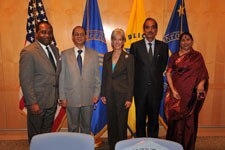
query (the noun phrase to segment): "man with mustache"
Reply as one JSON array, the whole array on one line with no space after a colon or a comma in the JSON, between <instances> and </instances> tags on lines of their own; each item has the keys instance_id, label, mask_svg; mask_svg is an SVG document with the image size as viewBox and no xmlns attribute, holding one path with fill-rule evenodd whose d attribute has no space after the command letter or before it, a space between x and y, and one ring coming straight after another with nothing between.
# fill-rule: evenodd
<instances>
[{"instance_id":1,"label":"man with mustache","mask_svg":"<svg viewBox=\"0 0 225 150\"><path fill-rule=\"evenodd\" d=\"M63 51L61 56L62 62L62 69L60 73L59 84L59 89L60 105L66 107L68 128L68 132L78 132L82 133L91 134L91 120L93 109L93 104L98 102L98 97L100 93L100 88L101 84L100 75L98 54L95 50L85 47L86 36L86 32L82 26L75 26L72 32L72 40L74 44L74 47L68 49Z\"/></svg>"},{"instance_id":2,"label":"man with mustache","mask_svg":"<svg viewBox=\"0 0 225 150\"><path fill-rule=\"evenodd\" d=\"M130 53L134 55L135 65L134 91L135 104L136 108L136 133L137 137L153 137L157 138L159 130L158 118L161 100L163 95L163 73L166 67L168 58L168 45L160 41L155 39L156 34L157 36L158 26L156 20L152 18L147 18L143 25L144 36L145 38L132 44L131 46ZM147 134L146 131L146 124L147 124ZM146 122L146 116L148 121L147 123Z\"/></svg>"}]
</instances>

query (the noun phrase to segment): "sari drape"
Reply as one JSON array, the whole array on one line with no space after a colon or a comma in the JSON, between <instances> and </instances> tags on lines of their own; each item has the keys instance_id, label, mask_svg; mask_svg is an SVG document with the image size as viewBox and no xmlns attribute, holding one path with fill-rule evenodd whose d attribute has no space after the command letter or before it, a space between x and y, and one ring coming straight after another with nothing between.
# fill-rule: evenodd
<instances>
[{"instance_id":1,"label":"sari drape","mask_svg":"<svg viewBox=\"0 0 225 150\"><path fill-rule=\"evenodd\" d=\"M168 120L177 120L188 116L192 114L198 101L197 98L197 94L196 89L198 84L203 80L209 81L208 80L208 73L202 55L198 52L194 50L191 50L190 52L181 56L180 57L178 52L172 55L170 58L168 65L167 72L173 73L172 74L172 78L173 84L176 90L177 90L181 97L181 99L175 99L172 95L170 88L168 87L166 94L165 103L165 112ZM206 93L207 91L208 81L207 83L206 81L205 88ZM204 98L200 100L204 101Z\"/></svg>"},{"instance_id":2,"label":"sari drape","mask_svg":"<svg viewBox=\"0 0 225 150\"><path fill-rule=\"evenodd\" d=\"M165 103L165 112L167 117L168 123L168 128L167 132L166 139L174 141L180 143L184 148L184 150L193 150L195 146L196 136L197 136L198 120L198 116L204 101L205 97L201 99L197 99L197 86L201 81L205 80L205 85L204 89L207 93L208 85L208 73L202 56L198 51L192 50L184 55L180 56L178 52L173 54L170 58L168 65L167 72L171 72L172 81L175 88L180 95L181 99L175 99L172 95L170 88L168 87L166 94Z\"/></svg>"}]
</instances>

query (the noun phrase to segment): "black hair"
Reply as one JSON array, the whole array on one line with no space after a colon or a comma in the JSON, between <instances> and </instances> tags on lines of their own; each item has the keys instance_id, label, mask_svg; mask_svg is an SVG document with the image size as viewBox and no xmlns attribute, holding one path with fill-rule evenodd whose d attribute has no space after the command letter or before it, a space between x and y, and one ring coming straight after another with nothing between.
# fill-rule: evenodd
<instances>
[{"instance_id":1,"label":"black hair","mask_svg":"<svg viewBox=\"0 0 225 150\"><path fill-rule=\"evenodd\" d=\"M42 22L38 22L36 25L36 32L38 32L40 28L40 25L43 24L48 24L53 31L52 25L47 21L41 21Z\"/></svg>"},{"instance_id":2,"label":"black hair","mask_svg":"<svg viewBox=\"0 0 225 150\"><path fill-rule=\"evenodd\" d=\"M84 31L86 36L86 30L81 26L78 26L74 27L74 28L72 32L72 35L74 35L75 29L80 28L82 28Z\"/></svg>"},{"instance_id":3,"label":"black hair","mask_svg":"<svg viewBox=\"0 0 225 150\"><path fill-rule=\"evenodd\" d=\"M187 32L184 32L180 35L179 40L180 42L182 38L185 34L186 35L190 36L190 37L193 41L193 38L191 34L192 33Z\"/></svg>"},{"instance_id":4,"label":"black hair","mask_svg":"<svg viewBox=\"0 0 225 150\"><path fill-rule=\"evenodd\" d=\"M146 18L146 20L145 20L143 25L143 29L145 29L145 26L146 22L150 20L154 22L156 26L156 30L158 27L157 21L153 18Z\"/></svg>"}]
</instances>

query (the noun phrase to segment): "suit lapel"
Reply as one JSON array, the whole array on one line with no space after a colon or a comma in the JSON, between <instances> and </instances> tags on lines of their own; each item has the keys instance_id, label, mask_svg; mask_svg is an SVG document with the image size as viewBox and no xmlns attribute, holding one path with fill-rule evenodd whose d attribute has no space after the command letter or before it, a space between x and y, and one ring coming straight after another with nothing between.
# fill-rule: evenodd
<instances>
[{"instance_id":1,"label":"suit lapel","mask_svg":"<svg viewBox=\"0 0 225 150\"><path fill-rule=\"evenodd\" d=\"M84 63L83 61L83 68L82 66L83 70L88 63L91 57L90 52L88 48L85 49L84 60L83 59Z\"/></svg>"},{"instance_id":2,"label":"suit lapel","mask_svg":"<svg viewBox=\"0 0 225 150\"><path fill-rule=\"evenodd\" d=\"M50 46L54 54L56 61L56 65L57 63L56 68L56 72L60 71L61 68L60 57L59 53L57 49L51 45Z\"/></svg>"},{"instance_id":3,"label":"suit lapel","mask_svg":"<svg viewBox=\"0 0 225 150\"><path fill-rule=\"evenodd\" d=\"M118 71L119 73L119 71L124 64L124 60L125 54L123 53L126 53L122 51L120 55L118 60L114 69L113 75L115 75Z\"/></svg>"},{"instance_id":4,"label":"suit lapel","mask_svg":"<svg viewBox=\"0 0 225 150\"><path fill-rule=\"evenodd\" d=\"M139 47L140 51L140 55L143 61L145 61L149 62L149 54L147 50L146 44L144 39L143 39L140 44L140 49Z\"/></svg>"},{"instance_id":5,"label":"suit lapel","mask_svg":"<svg viewBox=\"0 0 225 150\"><path fill-rule=\"evenodd\" d=\"M148 52L145 41L143 38L141 45L140 44L141 48L142 50L143 48L143 54L148 57Z\"/></svg>"},{"instance_id":6,"label":"suit lapel","mask_svg":"<svg viewBox=\"0 0 225 150\"><path fill-rule=\"evenodd\" d=\"M39 55L45 60L50 63L48 58L46 54L39 43L37 42L34 43L36 44L35 47Z\"/></svg>"},{"instance_id":7,"label":"suit lapel","mask_svg":"<svg viewBox=\"0 0 225 150\"><path fill-rule=\"evenodd\" d=\"M106 62L106 67L108 70L110 75L112 75L112 52L109 52L109 54L108 59L107 57L105 64Z\"/></svg>"},{"instance_id":8,"label":"suit lapel","mask_svg":"<svg viewBox=\"0 0 225 150\"><path fill-rule=\"evenodd\" d=\"M54 48L51 44L50 46L54 54L56 61L58 61L59 57L59 53L58 55L56 48L55 50L55 46Z\"/></svg>"},{"instance_id":9,"label":"suit lapel","mask_svg":"<svg viewBox=\"0 0 225 150\"><path fill-rule=\"evenodd\" d=\"M36 43L35 47L37 51L37 52L39 55L39 57L40 55L42 59L45 60L45 61L48 65L50 69L51 67L51 70L55 72L55 70L52 65L48 57L41 46L38 42L34 42Z\"/></svg>"},{"instance_id":10,"label":"suit lapel","mask_svg":"<svg viewBox=\"0 0 225 150\"><path fill-rule=\"evenodd\" d=\"M69 49L68 56L69 60L68 58L69 62L67 63L69 63L73 66L71 67L74 68L77 73L77 69L78 71L79 69L76 56L74 50L74 48L70 48L72 49Z\"/></svg>"},{"instance_id":11,"label":"suit lapel","mask_svg":"<svg viewBox=\"0 0 225 150\"><path fill-rule=\"evenodd\" d=\"M158 40L155 40L155 46L154 51L154 55L153 59L156 59L158 55L160 48L160 44Z\"/></svg>"}]
</instances>

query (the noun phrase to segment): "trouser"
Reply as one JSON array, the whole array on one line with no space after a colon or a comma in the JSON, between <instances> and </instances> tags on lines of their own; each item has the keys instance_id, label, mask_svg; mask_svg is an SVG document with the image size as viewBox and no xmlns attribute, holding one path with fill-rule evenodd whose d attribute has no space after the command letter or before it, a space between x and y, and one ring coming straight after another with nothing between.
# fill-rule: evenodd
<instances>
[{"instance_id":1,"label":"trouser","mask_svg":"<svg viewBox=\"0 0 225 150\"><path fill-rule=\"evenodd\" d=\"M125 106L126 94L124 94L112 92L112 94L111 98L108 98L107 96L107 103L106 101L107 109L107 114L108 132L108 138L110 149L112 150L115 148L115 144L119 141L126 139L127 139L127 128L128 110L130 109L126 109Z\"/></svg>"},{"instance_id":2,"label":"trouser","mask_svg":"<svg viewBox=\"0 0 225 150\"><path fill-rule=\"evenodd\" d=\"M145 136L157 138L158 137L159 127L158 119L160 106L161 98L162 97L156 97L151 86L148 86L147 92L146 95L141 98L140 96L135 96L136 117L136 136L139 137L147 137ZM148 120L147 125L147 134L146 131L146 116Z\"/></svg>"},{"instance_id":3,"label":"trouser","mask_svg":"<svg viewBox=\"0 0 225 150\"><path fill-rule=\"evenodd\" d=\"M68 130L70 132L77 132L89 134L91 133L91 120L93 108L92 104L91 106L73 107L67 107L67 112Z\"/></svg>"},{"instance_id":4,"label":"trouser","mask_svg":"<svg viewBox=\"0 0 225 150\"><path fill-rule=\"evenodd\" d=\"M38 134L51 132L51 130L54 120L54 118L56 110L56 106L46 109L43 109L41 113L39 114L32 114L30 110L31 109L27 109L27 120L28 136L29 144L31 141L32 137Z\"/></svg>"}]
</instances>

